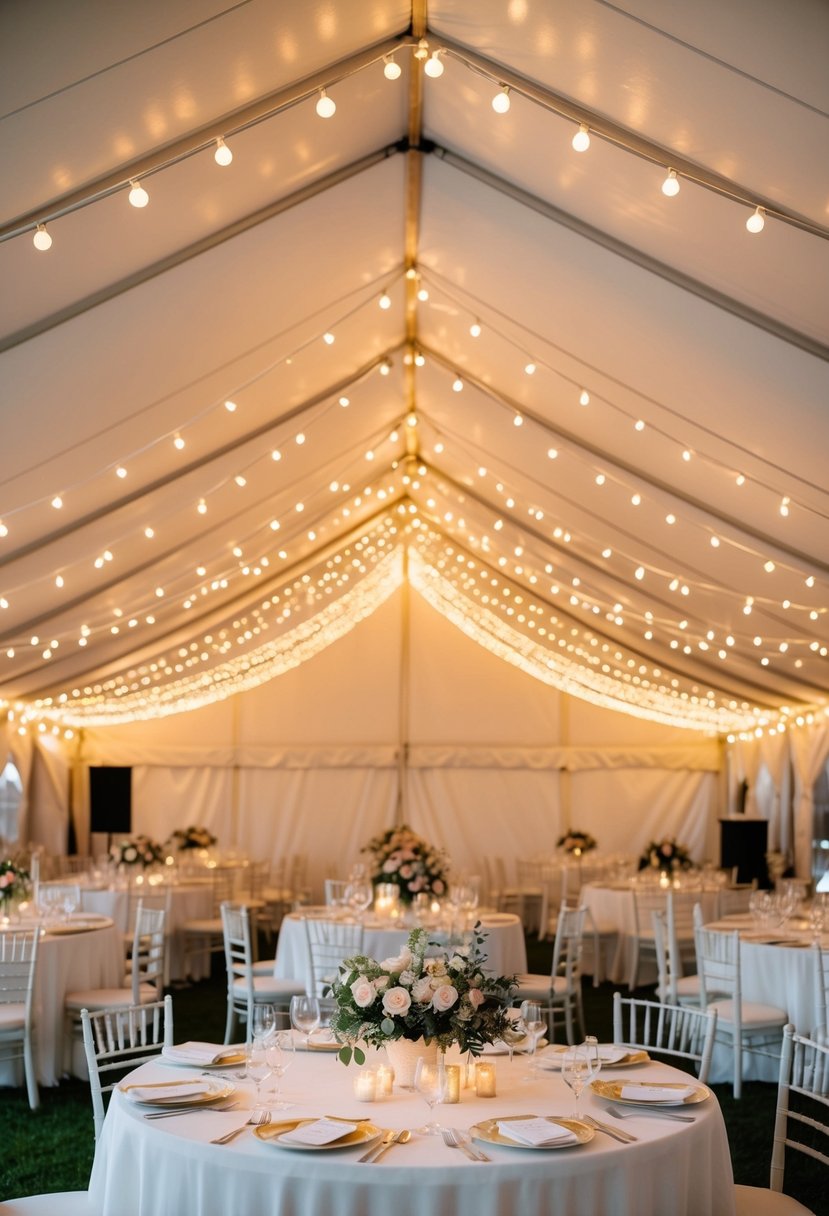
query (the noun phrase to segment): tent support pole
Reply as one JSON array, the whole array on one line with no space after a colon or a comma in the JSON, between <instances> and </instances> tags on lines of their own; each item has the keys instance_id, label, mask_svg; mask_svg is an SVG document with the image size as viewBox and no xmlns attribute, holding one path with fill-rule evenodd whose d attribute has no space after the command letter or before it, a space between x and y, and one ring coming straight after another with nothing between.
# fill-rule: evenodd
<instances>
[{"instance_id":1,"label":"tent support pole","mask_svg":"<svg viewBox=\"0 0 829 1216\"><path fill-rule=\"evenodd\" d=\"M410 612L409 557L408 544L403 545L403 577L401 591L401 638L399 684L398 725L398 786L395 813L395 827L408 822L408 767L409 743L410 652Z\"/></svg>"},{"instance_id":2,"label":"tent support pole","mask_svg":"<svg viewBox=\"0 0 829 1216\"><path fill-rule=\"evenodd\" d=\"M559 832L564 833L572 830L572 782L571 773L566 760L564 764L559 770ZM566 754L569 753L570 739L570 703L569 696L565 693L561 693L559 709L559 740Z\"/></svg>"}]
</instances>

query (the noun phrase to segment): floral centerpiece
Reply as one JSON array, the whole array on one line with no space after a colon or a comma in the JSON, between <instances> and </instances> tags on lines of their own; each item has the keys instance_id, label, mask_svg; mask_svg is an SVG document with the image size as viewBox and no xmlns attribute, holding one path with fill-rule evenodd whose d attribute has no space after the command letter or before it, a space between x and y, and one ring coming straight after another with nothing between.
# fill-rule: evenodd
<instances>
[{"instance_id":1,"label":"floral centerpiece","mask_svg":"<svg viewBox=\"0 0 829 1216\"><path fill-rule=\"evenodd\" d=\"M0 905L5 906L14 900L23 898L28 895L30 874L22 865L10 859L0 860Z\"/></svg>"},{"instance_id":2,"label":"floral centerpiece","mask_svg":"<svg viewBox=\"0 0 829 1216\"><path fill-rule=\"evenodd\" d=\"M204 826L189 826L174 831L169 838L169 843L179 851L209 848L216 844L217 838Z\"/></svg>"},{"instance_id":3,"label":"floral centerpiece","mask_svg":"<svg viewBox=\"0 0 829 1216\"><path fill-rule=\"evenodd\" d=\"M589 833L577 830L571 830L559 838L557 842L557 848L563 850L573 856L578 857L596 848L598 843Z\"/></svg>"},{"instance_id":4,"label":"floral centerpiece","mask_svg":"<svg viewBox=\"0 0 829 1216\"><path fill-rule=\"evenodd\" d=\"M687 848L683 845L678 843L675 838L671 837L651 842L644 851L639 860L639 869L652 868L659 871L668 871L687 870L692 868L693 863Z\"/></svg>"},{"instance_id":5,"label":"floral centerpiece","mask_svg":"<svg viewBox=\"0 0 829 1216\"><path fill-rule=\"evenodd\" d=\"M444 853L429 844L405 824L388 830L369 841L361 851L372 855L373 861L373 871L371 877L373 883L394 883L399 889L399 897L402 902L410 903L416 894L423 893L442 896L447 890L446 872L449 865Z\"/></svg>"},{"instance_id":6,"label":"floral centerpiece","mask_svg":"<svg viewBox=\"0 0 829 1216\"><path fill-rule=\"evenodd\" d=\"M457 1043L461 1050L478 1056L485 1045L498 1040L511 1022L507 1013L516 990L514 977L491 977L483 971L486 956L480 950L485 939L476 926L470 944L436 949L426 929L414 928L399 956L378 961L365 956L354 956L343 961L331 991L336 1005L330 1024L336 1040L342 1044L338 1057L347 1065L353 1057L360 1065L366 1060L360 1042L380 1048L396 1040L435 1042L441 1050Z\"/></svg>"},{"instance_id":7,"label":"floral centerpiece","mask_svg":"<svg viewBox=\"0 0 829 1216\"><path fill-rule=\"evenodd\" d=\"M114 845L110 851L110 855L114 862L119 865L146 867L164 862L164 852L160 844L145 835L138 835L126 839Z\"/></svg>"}]
</instances>

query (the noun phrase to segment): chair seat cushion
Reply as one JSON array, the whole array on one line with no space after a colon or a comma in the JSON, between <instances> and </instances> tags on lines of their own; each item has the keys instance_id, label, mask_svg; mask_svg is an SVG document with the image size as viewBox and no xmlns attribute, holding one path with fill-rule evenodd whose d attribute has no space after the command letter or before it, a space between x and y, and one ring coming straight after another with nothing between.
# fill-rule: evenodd
<instances>
[{"instance_id":1,"label":"chair seat cushion","mask_svg":"<svg viewBox=\"0 0 829 1216\"><path fill-rule=\"evenodd\" d=\"M260 976L273 977L274 973L275 961L274 957L268 959L260 960L252 964L251 970L254 976ZM234 971L239 975L243 975L246 969L241 965L234 965Z\"/></svg>"},{"instance_id":2,"label":"chair seat cushion","mask_svg":"<svg viewBox=\"0 0 829 1216\"><path fill-rule=\"evenodd\" d=\"M80 1012L81 1009L86 1008L92 1011L110 1007L124 1007L132 1004L132 988L105 988L93 990L71 992L67 994L64 1004L66 1008L74 1012ZM152 985L141 984L139 990L140 1003L149 1003L158 999L157 990Z\"/></svg>"},{"instance_id":3,"label":"chair seat cushion","mask_svg":"<svg viewBox=\"0 0 829 1216\"><path fill-rule=\"evenodd\" d=\"M768 1189L735 1184L734 1191L736 1210L736 1216L814 1216L813 1211L788 1195Z\"/></svg>"},{"instance_id":4,"label":"chair seat cushion","mask_svg":"<svg viewBox=\"0 0 829 1216\"><path fill-rule=\"evenodd\" d=\"M253 986L255 997L261 1000L287 1001L292 995L305 995L305 985L298 981L288 979L282 980L271 975L265 976L253 975ZM232 989L235 998L245 1000L247 992L247 984L242 978L234 982Z\"/></svg>"},{"instance_id":5,"label":"chair seat cushion","mask_svg":"<svg viewBox=\"0 0 829 1216\"><path fill-rule=\"evenodd\" d=\"M742 1024L744 1028L756 1028L762 1026L784 1026L788 1020L788 1016L785 1011L772 1005L743 1001L742 1006ZM708 1010L717 1010L718 1018L718 1026L724 1023L734 1023L734 1003L730 1000L723 1000L708 1003Z\"/></svg>"},{"instance_id":6,"label":"chair seat cushion","mask_svg":"<svg viewBox=\"0 0 829 1216\"><path fill-rule=\"evenodd\" d=\"M25 1005L22 1003L10 1003L5 1005L0 1005L0 1032L7 1030L18 1029L22 1029L25 1024Z\"/></svg>"}]
</instances>

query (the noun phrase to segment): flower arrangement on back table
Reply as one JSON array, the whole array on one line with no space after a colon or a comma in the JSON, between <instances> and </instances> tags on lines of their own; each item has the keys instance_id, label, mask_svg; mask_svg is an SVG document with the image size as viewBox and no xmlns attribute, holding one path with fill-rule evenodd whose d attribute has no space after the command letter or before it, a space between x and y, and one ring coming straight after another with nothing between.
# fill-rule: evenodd
<instances>
[{"instance_id":1,"label":"flower arrangement on back table","mask_svg":"<svg viewBox=\"0 0 829 1216\"><path fill-rule=\"evenodd\" d=\"M21 864L8 858L0 861L0 905L4 905L8 902L28 895L30 873Z\"/></svg>"},{"instance_id":2,"label":"flower arrangement on back table","mask_svg":"<svg viewBox=\"0 0 829 1216\"><path fill-rule=\"evenodd\" d=\"M121 841L114 845L110 851L110 856L117 865L136 866L146 867L164 862L164 852L160 844L145 835L137 835Z\"/></svg>"},{"instance_id":3,"label":"flower arrangement on back table","mask_svg":"<svg viewBox=\"0 0 829 1216\"><path fill-rule=\"evenodd\" d=\"M217 838L205 826L191 826L173 831L168 842L179 851L209 848L216 844Z\"/></svg>"},{"instance_id":4,"label":"flower arrangement on back table","mask_svg":"<svg viewBox=\"0 0 829 1216\"><path fill-rule=\"evenodd\" d=\"M413 929L400 955L379 962L366 956L353 956L343 962L331 989L336 1005L330 1024L336 1040L343 1045L338 1055L343 1063L364 1063L365 1055L358 1045L362 1042L379 1048L396 1039L435 1041L441 1050L457 1043L462 1052L479 1055L486 1044L499 1040L510 1023L508 1010L516 990L515 977L491 977L482 970L487 957L480 951L485 938L476 927L469 944L435 950L426 928Z\"/></svg>"},{"instance_id":5,"label":"flower arrangement on back table","mask_svg":"<svg viewBox=\"0 0 829 1216\"><path fill-rule=\"evenodd\" d=\"M425 893L441 897L447 890L446 875L448 864L445 854L429 844L404 824L386 831L370 840L361 851L372 855L373 861L371 879L373 883L392 883L398 886L401 902L410 903L416 894Z\"/></svg>"},{"instance_id":6,"label":"flower arrangement on back table","mask_svg":"<svg viewBox=\"0 0 829 1216\"><path fill-rule=\"evenodd\" d=\"M559 838L556 847L563 850L573 856L578 857L596 848L598 843L589 833L577 830L571 830Z\"/></svg>"},{"instance_id":7,"label":"flower arrangement on back table","mask_svg":"<svg viewBox=\"0 0 829 1216\"><path fill-rule=\"evenodd\" d=\"M687 870L693 867L693 862L686 846L678 843L675 838L671 837L651 842L644 851L639 860L639 869L652 868L659 871L668 871Z\"/></svg>"}]
</instances>

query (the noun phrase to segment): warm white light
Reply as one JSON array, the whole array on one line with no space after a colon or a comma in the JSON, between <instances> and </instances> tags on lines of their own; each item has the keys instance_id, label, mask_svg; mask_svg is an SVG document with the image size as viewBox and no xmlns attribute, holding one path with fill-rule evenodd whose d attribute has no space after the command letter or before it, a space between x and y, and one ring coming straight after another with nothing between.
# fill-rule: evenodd
<instances>
[{"instance_id":1,"label":"warm white light","mask_svg":"<svg viewBox=\"0 0 829 1216\"><path fill-rule=\"evenodd\" d=\"M688 462L692 459L692 454L689 449L685 449L682 453L682 457L683 461Z\"/></svg>"},{"instance_id":2,"label":"warm white light","mask_svg":"<svg viewBox=\"0 0 829 1216\"><path fill-rule=\"evenodd\" d=\"M779 509L780 515L784 517L789 517L790 498L788 496L784 496L781 502Z\"/></svg>"},{"instance_id":3,"label":"warm white light","mask_svg":"<svg viewBox=\"0 0 829 1216\"><path fill-rule=\"evenodd\" d=\"M643 431L645 429L645 425L644 421L640 419L636 421L634 425L634 429L639 432Z\"/></svg>"},{"instance_id":4,"label":"warm white light","mask_svg":"<svg viewBox=\"0 0 829 1216\"><path fill-rule=\"evenodd\" d=\"M525 366L524 370L526 374L530 376L534 374L536 370L536 366L533 362L528 362Z\"/></svg>"},{"instance_id":5,"label":"warm white light","mask_svg":"<svg viewBox=\"0 0 829 1216\"><path fill-rule=\"evenodd\" d=\"M57 510L61 509L63 505L63 501L60 495L56 495L51 502L52 507Z\"/></svg>"},{"instance_id":6,"label":"warm white light","mask_svg":"<svg viewBox=\"0 0 829 1216\"><path fill-rule=\"evenodd\" d=\"M299 432L295 437L295 443L300 446L304 444L306 440L306 436L303 432Z\"/></svg>"},{"instance_id":7,"label":"warm white light","mask_svg":"<svg viewBox=\"0 0 829 1216\"><path fill-rule=\"evenodd\" d=\"M125 467L119 466L116 470L116 475L121 479L125 479L127 476L127 471Z\"/></svg>"},{"instance_id":8,"label":"warm white light","mask_svg":"<svg viewBox=\"0 0 829 1216\"><path fill-rule=\"evenodd\" d=\"M580 124L578 131L574 135L571 142L572 148L578 152L583 152L589 149L590 145L590 138L588 124Z\"/></svg>"},{"instance_id":9,"label":"warm white light","mask_svg":"<svg viewBox=\"0 0 829 1216\"><path fill-rule=\"evenodd\" d=\"M383 69L385 78L391 81L399 78L402 73L402 68L396 62L393 56L384 56L383 61L384 66Z\"/></svg>"},{"instance_id":10,"label":"warm white light","mask_svg":"<svg viewBox=\"0 0 829 1216\"><path fill-rule=\"evenodd\" d=\"M603 486L606 481L606 476L602 473L598 473L595 478L595 484L598 486Z\"/></svg>"},{"instance_id":11,"label":"warm white light","mask_svg":"<svg viewBox=\"0 0 829 1216\"><path fill-rule=\"evenodd\" d=\"M240 488L244 488L247 484L247 479L241 474L239 474L234 477L235 484Z\"/></svg>"},{"instance_id":12,"label":"warm white light","mask_svg":"<svg viewBox=\"0 0 829 1216\"><path fill-rule=\"evenodd\" d=\"M772 560L767 560L764 564L764 570L768 573L772 573L775 569L775 564Z\"/></svg>"},{"instance_id":13,"label":"warm white light","mask_svg":"<svg viewBox=\"0 0 829 1216\"><path fill-rule=\"evenodd\" d=\"M391 364L387 360L383 360L379 366L379 371L381 375L386 376L390 375L391 368Z\"/></svg>"},{"instance_id":14,"label":"warm white light","mask_svg":"<svg viewBox=\"0 0 829 1216\"><path fill-rule=\"evenodd\" d=\"M579 397L579 404L583 406L587 406L590 402L590 398L589 394L586 390L582 390Z\"/></svg>"},{"instance_id":15,"label":"warm white light","mask_svg":"<svg viewBox=\"0 0 829 1216\"><path fill-rule=\"evenodd\" d=\"M424 70L425 74L432 78L438 78L444 73L444 64L440 56L441 51L435 51L429 58L424 66Z\"/></svg>"},{"instance_id":16,"label":"warm white light","mask_svg":"<svg viewBox=\"0 0 829 1216\"><path fill-rule=\"evenodd\" d=\"M379 307L383 310L388 310L391 306L392 301L387 291L384 291L378 301Z\"/></svg>"},{"instance_id":17,"label":"warm white light","mask_svg":"<svg viewBox=\"0 0 829 1216\"><path fill-rule=\"evenodd\" d=\"M33 245L39 251L46 251L50 249L52 245L52 238L43 223L37 225L36 231L33 236Z\"/></svg>"},{"instance_id":18,"label":"warm white light","mask_svg":"<svg viewBox=\"0 0 829 1216\"><path fill-rule=\"evenodd\" d=\"M513 419L513 423L515 427L521 427L524 421L522 415L516 414Z\"/></svg>"},{"instance_id":19,"label":"warm white light","mask_svg":"<svg viewBox=\"0 0 829 1216\"><path fill-rule=\"evenodd\" d=\"M492 108L496 113L503 114L509 111L511 102L510 101L508 86L504 85L496 95L492 98Z\"/></svg>"},{"instance_id":20,"label":"warm white light","mask_svg":"<svg viewBox=\"0 0 829 1216\"><path fill-rule=\"evenodd\" d=\"M453 391L457 393L463 391L464 385L462 379L458 376L454 381L452 387Z\"/></svg>"},{"instance_id":21,"label":"warm white light","mask_svg":"<svg viewBox=\"0 0 829 1216\"><path fill-rule=\"evenodd\" d=\"M141 184L135 180L131 180L130 183L129 201L132 206L139 209L145 207L149 201L149 196L147 192Z\"/></svg>"},{"instance_id":22,"label":"warm white light","mask_svg":"<svg viewBox=\"0 0 829 1216\"><path fill-rule=\"evenodd\" d=\"M429 48L427 40L421 37L414 52L414 56L416 59L423 60L427 58L429 54Z\"/></svg>"},{"instance_id":23,"label":"warm white light","mask_svg":"<svg viewBox=\"0 0 829 1216\"><path fill-rule=\"evenodd\" d=\"M761 232L764 227L765 221L764 217L765 213L763 207L757 206L755 210L746 222L746 228L750 233L755 234Z\"/></svg>"},{"instance_id":24,"label":"warm white light","mask_svg":"<svg viewBox=\"0 0 829 1216\"><path fill-rule=\"evenodd\" d=\"M669 197L674 197L680 192L680 182L674 169L670 168L662 184L661 189L663 194Z\"/></svg>"},{"instance_id":25,"label":"warm white light","mask_svg":"<svg viewBox=\"0 0 829 1216\"><path fill-rule=\"evenodd\" d=\"M319 117L327 119L333 116L336 111L336 105L333 99L328 96L326 90L322 89L318 100L316 104L316 112Z\"/></svg>"},{"instance_id":26,"label":"warm white light","mask_svg":"<svg viewBox=\"0 0 829 1216\"><path fill-rule=\"evenodd\" d=\"M177 450L182 450L185 446L185 441L179 434L174 437L173 443Z\"/></svg>"},{"instance_id":27,"label":"warm white light","mask_svg":"<svg viewBox=\"0 0 829 1216\"><path fill-rule=\"evenodd\" d=\"M150 539L154 537L155 533L153 527L147 526L144 531L145 538Z\"/></svg>"},{"instance_id":28,"label":"warm white light","mask_svg":"<svg viewBox=\"0 0 829 1216\"><path fill-rule=\"evenodd\" d=\"M227 145L222 137L218 137L214 158L219 166L224 167L229 166L232 162L233 158L233 154L231 150Z\"/></svg>"},{"instance_id":29,"label":"warm white light","mask_svg":"<svg viewBox=\"0 0 829 1216\"><path fill-rule=\"evenodd\" d=\"M469 331L471 336L475 338L480 337L482 330L480 323L476 320L470 327Z\"/></svg>"},{"instance_id":30,"label":"warm white light","mask_svg":"<svg viewBox=\"0 0 829 1216\"><path fill-rule=\"evenodd\" d=\"M207 510L207 506L205 500L201 499L197 505L197 509L200 514L206 514Z\"/></svg>"},{"instance_id":31,"label":"warm white light","mask_svg":"<svg viewBox=\"0 0 829 1216\"><path fill-rule=\"evenodd\" d=\"M424 302L428 301L429 297L428 289L424 287L420 287L417 293L417 297L419 301Z\"/></svg>"}]
</instances>

